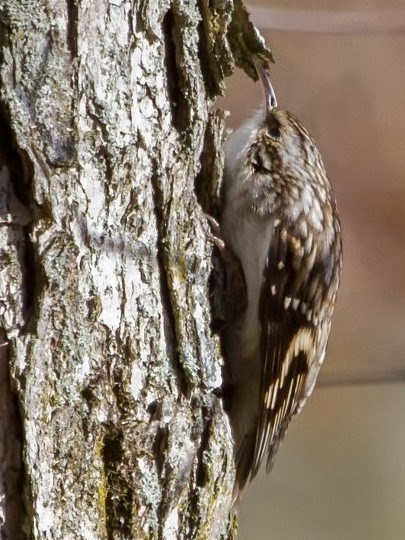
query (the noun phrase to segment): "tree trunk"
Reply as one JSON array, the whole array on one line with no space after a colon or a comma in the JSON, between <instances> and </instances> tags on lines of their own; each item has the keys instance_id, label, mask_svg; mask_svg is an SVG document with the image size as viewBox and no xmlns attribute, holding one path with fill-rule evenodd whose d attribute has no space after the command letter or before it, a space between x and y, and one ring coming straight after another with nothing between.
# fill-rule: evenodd
<instances>
[{"instance_id":1,"label":"tree trunk","mask_svg":"<svg viewBox=\"0 0 405 540\"><path fill-rule=\"evenodd\" d=\"M220 396L222 362L218 336L211 332L217 294L211 291L212 253L203 212L217 212L222 168L223 113L211 110L215 97L222 92L224 76L232 72L235 60L251 74L251 57L270 57L239 0L206 1L54 0L1 0L0 201L0 292L0 358L0 518L1 538L66 539L231 538L235 528L230 512L233 477L232 437Z\"/></svg>"}]
</instances>

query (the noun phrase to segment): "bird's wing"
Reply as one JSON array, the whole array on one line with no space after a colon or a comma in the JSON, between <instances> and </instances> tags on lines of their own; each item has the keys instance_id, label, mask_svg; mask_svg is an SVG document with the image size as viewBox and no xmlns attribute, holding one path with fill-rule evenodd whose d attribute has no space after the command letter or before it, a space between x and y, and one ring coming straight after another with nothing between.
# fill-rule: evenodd
<instances>
[{"instance_id":1,"label":"bird's wing","mask_svg":"<svg viewBox=\"0 0 405 540\"><path fill-rule=\"evenodd\" d=\"M323 359L337 287L337 283L331 281L339 279L334 251L320 253L317 245L313 245L303 233L305 229L299 220L294 228L289 230L276 222L265 269L259 309L259 317L261 328L261 338L260 349L262 372L259 413L251 477L255 477L266 451L268 455L267 466L271 469L272 461L290 420L300 409L311 391L320 365ZM301 216L301 220L305 220L305 216Z\"/></svg>"}]
</instances>

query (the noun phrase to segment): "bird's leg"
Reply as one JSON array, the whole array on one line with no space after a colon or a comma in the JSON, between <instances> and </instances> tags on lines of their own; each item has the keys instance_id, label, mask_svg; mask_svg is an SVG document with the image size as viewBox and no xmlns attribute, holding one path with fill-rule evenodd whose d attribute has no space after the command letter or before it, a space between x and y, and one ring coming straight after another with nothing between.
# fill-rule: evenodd
<instances>
[{"instance_id":1,"label":"bird's leg","mask_svg":"<svg viewBox=\"0 0 405 540\"><path fill-rule=\"evenodd\" d=\"M234 308L232 316L234 316L241 312L245 307L246 303L246 285L242 267L239 260L228 246L224 242L219 224L212 216L205 214L206 217L213 231L213 235L208 234L207 237L217 248L225 265L226 271L226 296L227 298L231 297Z\"/></svg>"}]
</instances>

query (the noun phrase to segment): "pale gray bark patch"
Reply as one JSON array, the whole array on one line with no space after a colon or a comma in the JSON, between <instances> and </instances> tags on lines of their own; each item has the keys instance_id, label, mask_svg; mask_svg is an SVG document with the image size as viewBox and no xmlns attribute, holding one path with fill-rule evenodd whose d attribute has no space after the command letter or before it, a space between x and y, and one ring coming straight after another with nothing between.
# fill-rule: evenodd
<instances>
[{"instance_id":1,"label":"pale gray bark patch","mask_svg":"<svg viewBox=\"0 0 405 540\"><path fill-rule=\"evenodd\" d=\"M43 539L230 538L234 527L230 512L234 470L230 427L220 397L222 362L218 335L212 332L215 304L210 286L212 247L205 237L209 230L202 212L218 212L222 169L223 115L210 110L234 63L228 32L235 15L233 2L150 1L64 0L4 0L1 18L1 114L4 124L1 159L1 287L0 322L6 346L0 376L5 398L0 413L1 451L14 459L5 459L0 480L0 524L13 537Z\"/></svg>"}]
</instances>

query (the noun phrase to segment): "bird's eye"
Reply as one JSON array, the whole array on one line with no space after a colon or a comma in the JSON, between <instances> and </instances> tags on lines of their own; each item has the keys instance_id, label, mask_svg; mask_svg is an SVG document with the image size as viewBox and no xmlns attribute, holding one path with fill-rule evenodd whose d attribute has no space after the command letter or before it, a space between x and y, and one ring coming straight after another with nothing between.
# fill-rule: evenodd
<instances>
[{"instance_id":1,"label":"bird's eye","mask_svg":"<svg viewBox=\"0 0 405 540\"><path fill-rule=\"evenodd\" d=\"M281 137L281 133L279 127L275 126L276 127L272 127L269 131L269 135L274 139L278 139Z\"/></svg>"}]
</instances>

